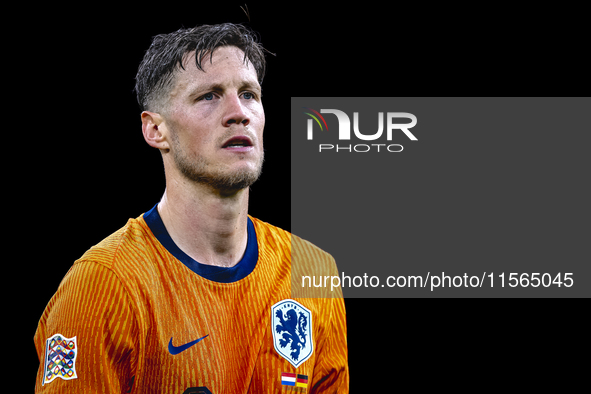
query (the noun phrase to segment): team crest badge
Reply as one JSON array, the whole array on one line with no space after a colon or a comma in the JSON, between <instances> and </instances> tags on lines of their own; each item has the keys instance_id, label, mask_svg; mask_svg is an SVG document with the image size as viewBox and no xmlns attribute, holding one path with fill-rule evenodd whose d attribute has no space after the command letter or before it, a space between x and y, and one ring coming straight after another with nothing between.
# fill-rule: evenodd
<instances>
[{"instance_id":1,"label":"team crest badge","mask_svg":"<svg viewBox=\"0 0 591 394\"><path fill-rule=\"evenodd\" d=\"M280 355L291 363L296 368L309 358L313 352L312 327L312 312L296 301L289 299L285 299L273 305L271 309L272 315L271 319L274 344L275 349Z\"/></svg>"},{"instance_id":2,"label":"team crest badge","mask_svg":"<svg viewBox=\"0 0 591 394\"><path fill-rule=\"evenodd\" d=\"M58 377L65 380L69 380L77 378L75 363L78 352L78 347L76 337L71 338L67 338L60 334L56 334L46 340L43 385L52 382Z\"/></svg>"}]
</instances>

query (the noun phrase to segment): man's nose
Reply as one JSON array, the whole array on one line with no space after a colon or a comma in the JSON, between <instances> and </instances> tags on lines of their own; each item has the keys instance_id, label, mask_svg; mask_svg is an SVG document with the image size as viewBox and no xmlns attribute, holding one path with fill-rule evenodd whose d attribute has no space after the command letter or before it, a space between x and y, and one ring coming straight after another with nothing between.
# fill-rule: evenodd
<instances>
[{"instance_id":1,"label":"man's nose","mask_svg":"<svg viewBox=\"0 0 591 394\"><path fill-rule=\"evenodd\" d=\"M225 127L229 127L233 124L242 124L246 127L250 122L249 117L244 107L241 102L240 98L236 95L232 95L229 97L227 97L225 112L223 119L223 124Z\"/></svg>"}]
</instances>

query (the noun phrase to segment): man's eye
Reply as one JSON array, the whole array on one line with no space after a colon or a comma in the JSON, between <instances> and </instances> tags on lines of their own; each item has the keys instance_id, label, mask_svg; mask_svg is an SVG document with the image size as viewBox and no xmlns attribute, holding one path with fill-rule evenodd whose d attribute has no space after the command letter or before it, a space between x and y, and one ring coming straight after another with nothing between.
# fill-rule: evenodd
<instances>
[{"instance_id":1,"label":"man's eye","mask_svg":"<svg viewBox=\"0 0 591 394\"><path fill-rule=\"evenodd\" d=\"M252 99L254 98L254 94L249 92L245 92L243 95L244 98L248 100Z\"/></svg>"},{"instance_id":2,"label":"man's eye","mask_svg":"<svg viewBox=\"0 0 591 394\"><path fill-rule=\"evenodd\" d=\"M208 100L209 101L213 100L214 96L213 93L209 93L205 94L202 98L205 100Z\"/></svg>"}]
</instances>

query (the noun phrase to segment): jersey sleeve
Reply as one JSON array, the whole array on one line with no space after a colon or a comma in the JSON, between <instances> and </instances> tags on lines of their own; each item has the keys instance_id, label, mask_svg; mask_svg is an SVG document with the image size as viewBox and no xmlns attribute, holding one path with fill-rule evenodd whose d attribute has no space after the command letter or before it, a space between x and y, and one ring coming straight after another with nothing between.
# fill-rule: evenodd
<instances>
[{"instance_id":1,"label":"jersey sleeve","mask_svg":"<svg viewBox=\"0 0 591 394\"><path fill-rule=\"evenodd\" d=\"M133 308L123 284L111 269L92 261L82 261L76 263L65 276L56 293L47 306L40 320L34 339L40 363L36 381L36 393L127 393L132 387L137 363L138 341L138 327Z\"/></svg>"},{"instance_id":2,"label":"jersey sleeve","mask_svg":"<svg viewBox=\"0 0 591 394\"><path fill-rule=\"evenodd\" d=\"M306 285L304 279L313 277L326 278L339 277L338 269L334 258L312 244L296 236L292 236L291 243L291 293L294 298L311 298L319 301L322 305L322 312L318 317L321 321L320 330L317 334L318 341L315 345L316 358L312 380L309 393L349 393L349 378L346 315L341 285L333 285L332 281L328 286L318 286Z\"/></svg>"},{"instance_id":3,"label":"jersey sleeve","mask_svg":"<svg viewBox=\"0 0 591 394\"><path fill-rule=\"evenodd\" d=\"M349 378L348 355L345 308L343 298L332 298L327 300L331 306L331 310L330 319L325 329L322 342L319 345L317 360L314 369L314 375L310 393L349 393Z\"/></svg>"},{"instance_id":4,"label":"jersey sleeve","mask_svg":"<svg viewBox=\"0 0 591 394\"><path fill-rule=\"evenodd\" d=\"M342 394L349 393L349 378L346 311L342 292L342 288L338 286L331 293L330 297L325 299L329 312L323 326L322 340L318 345L318 354L314 370L313 380L310 393L312 394L329 393L337 393ZM334 258L330 255L328 267L332 276L338 276L338 270Z\"/></svg>"}]
</instances>

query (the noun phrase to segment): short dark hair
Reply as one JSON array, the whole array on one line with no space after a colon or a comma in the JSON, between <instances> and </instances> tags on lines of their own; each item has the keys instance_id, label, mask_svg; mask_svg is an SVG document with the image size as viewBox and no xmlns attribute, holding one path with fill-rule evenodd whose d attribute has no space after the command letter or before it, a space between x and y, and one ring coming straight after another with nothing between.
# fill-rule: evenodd
<instances>
[{"instance_id":1,"label":"short dark hair","mask_svg":"<svg viewBox=\"0 0 591 394\"><path fill-rule=\"evenodd\" d=\"M229 23L214 25L203 25L192 28L182 28L175 32L167 34L161 34L154 37L151 45L146 52L137 72L135 89L141 110L159 110L163 94L171 88L177 66L184 70L183 63L186 54L196 51L195 58L197 68L203 71L201 63L208 53L211 61L214 50L222 46L236 46L244 52L244 62L248 59L255 69L259 83L262 84L265 72L266 64L263 47L259 42L257 34L245 26Z\"/></svg>"}]
</instances>

